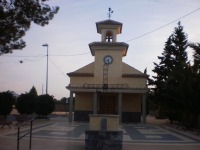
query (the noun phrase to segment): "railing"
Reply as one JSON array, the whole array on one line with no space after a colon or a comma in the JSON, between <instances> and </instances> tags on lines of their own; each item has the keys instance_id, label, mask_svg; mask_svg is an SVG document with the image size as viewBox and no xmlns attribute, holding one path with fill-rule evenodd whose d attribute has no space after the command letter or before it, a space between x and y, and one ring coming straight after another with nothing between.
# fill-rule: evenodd
<instances>
[{"instance_id":1,"label":"railing","mask_svg":"<svg viewBox=\"0 0 200 150\"><path fill-rule=\"evenodd\" d=\"M128 88L128 86L125 82L124 84L108 84L107 87L109 89L123 89ZM89 84L85 83L85 85L84 83L82 87L85 88L93 88L91 89L96 88L100 88L98 89L103 88L106 86L103 84Z\"/></svg>"},{"instance_id":2,"label":"railing","mask_svg":"<svg viewBox=\"0 0 200 150\"><path fill-rule=\"evenodd\" d=\"M110 91L115 90L135 90L148 91L148 89L149 88L140 86L136 87L129 87L129 85L125 83L123 84L105 84L107 85L103 84L90 84L86 83L82 85L70 85L70 84L67 86L65 87L68 89L86 89L101 90L105 91L108 90Z\"/></svg>"},{"instance_id":3,"label":"railing","mask_svg":"<svg viewBox=\"0 0 200 150\"><path fill-rule=\"evenodd\" d=\"M29 150L31 150L32 138L32 129L33 121L36 119L30 119L32 120L25 121L18 123L17 123L16 127L18 131L17 134L17 150L19 150L20 139L21 139L27 135L30 134L29 141ZM21 137L20 134L20 128L25 125L28 125L26 124L30 124L30 128L28 132L24 133Z\"/></svg>"}]
</instances>

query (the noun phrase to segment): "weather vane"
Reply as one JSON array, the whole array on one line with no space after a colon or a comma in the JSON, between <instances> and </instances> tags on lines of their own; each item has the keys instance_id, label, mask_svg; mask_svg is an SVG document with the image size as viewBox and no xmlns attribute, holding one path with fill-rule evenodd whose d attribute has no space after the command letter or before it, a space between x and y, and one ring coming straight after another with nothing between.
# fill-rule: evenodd
<instances>
[{"instance_id":1,"label":"weather vane","mask_svg":"<svg viewBox=\"0 0 200 150\"><path fill-rule=\"evenodd\" d=\"M109 6L108 10L108 14L109 20L111 17L111 13L112 15L113 11Z\"/></svg>"}]
</instances>

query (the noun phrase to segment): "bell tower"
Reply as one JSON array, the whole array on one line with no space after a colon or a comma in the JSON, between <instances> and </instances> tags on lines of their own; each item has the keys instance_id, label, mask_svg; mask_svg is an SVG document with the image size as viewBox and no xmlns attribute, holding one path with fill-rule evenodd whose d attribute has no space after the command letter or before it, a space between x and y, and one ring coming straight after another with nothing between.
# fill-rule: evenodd
<instances>
[{"instance_id":1,"label":"bell tower","mask_svg":"<svg viewBox=\"0 0 200 150\"><path fill-rule=\"evenodd\" d=\"M98 22L96 23L97 29L97 33L101 34L101 42L117 42L117 34L121 34L122 28L122 23L117 22L112 20L105 20L107 21Z\"/></svg>"},{"instance_id":2,"label":"bell tower","mask_svg":"<svg viewBox=\"0 0 200 150\"><path fill-rule=\"evenodd\" d=\"M97 42L93 42L89 44L90 49L91 53L95 58L94 65L94 76L99 79L99 84L103 83L102 82L102 80L103 70L102 68L106 63L109 67L108 76L110 85L111 84L115 82L116 82L116 78L118 78L122 76L122 66L123 62L122 61L122 57L126 56L128 48L128 44L127 44L123 42L117 42L117 35L122 33L122 23L110 19L102 21L96 23L97 33L101 34L101 41Z\"/></svg>"}]
</instances>

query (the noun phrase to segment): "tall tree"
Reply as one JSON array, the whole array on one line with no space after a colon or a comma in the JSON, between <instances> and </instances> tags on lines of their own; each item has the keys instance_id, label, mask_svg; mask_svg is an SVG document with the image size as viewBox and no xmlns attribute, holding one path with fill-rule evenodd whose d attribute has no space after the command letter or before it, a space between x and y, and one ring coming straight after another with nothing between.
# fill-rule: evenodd
<instances>
[{"instance_id":1,"label":"tall tree","mask_svg":"<svg viewBox=\"0 0 200 150\"><path fill-rule=\"evenodd\" d=\"M186 50L188 45L187 36L183 30L183 27L179 21L178 23L178 27L175 27L174 32L170 35L165 44L164 50L161 57L160 55L158 58L160 60L159 64L155 63L154 62L155 67L152 71L157 75L152 77L154 78L151 83L155 86L154 91L154 98L158 105L167 108L165 107L169 106L172 101L169 98L167 94L168 94L167 87L169 83L173 82L177 84L177 83L181 81L178 81L179 78L173 78L171 77L172 73L176 70L183 72L187 65L187 54Z\"/></svg>"},{"instance_id":2,"label":"tall tree","mask_svg":"<svg viewBox=\"0 0 200 150\"><path fill-rule=\"evenodd\" d=\"M153 70L152 70L155 74L156 72L156 76L153 76L154 80L150 83L154 85L155 85L154 91L155 95L158 105L163 104L164 94L165 96L166 85L168 78L169 73L172 71L175 61L173 56L174 46L172 44L172 36L170 36L167 40L165 44L164 50L162 54L162 56L158 56L159 61L160 59L160 64L154 63L155 66Z\"/></svg>"},{"instance_id":3,"label":"tall tree","mask_svg":"<svg viewBox=\"0 0 200 150\"><path fill-rule=\"evenodd\" d=\"M34 23L41 26L47 25L49 22L49 20L53 19L54 15L58 12L59 8L59 7L51 7L44 2L47 0L0 0L0 55L4 54L5 53L10 53L15 49L23 49L26 45L25 41L21 38L25 35L26 31L30 29L31 23Z\"/></svg>"},{"instance_id":4,"label":"tall tree","mask_svg":"<svg viewBox=\"0 0 200 150\"><path fill-rule=\"evenodd\" d=\"M183 27L179 21L178 23L178 27L175 27L175 30L173 34L172 35L172 45L173 45L175 50L173 51L174 53L173 55L175 59L175 65L178 66L176 65L180 65L184 66L187 62L187 58L188 59L186 50L188 46L188 42L186 33L183 31Z\"/></svg>"}]
</instances>

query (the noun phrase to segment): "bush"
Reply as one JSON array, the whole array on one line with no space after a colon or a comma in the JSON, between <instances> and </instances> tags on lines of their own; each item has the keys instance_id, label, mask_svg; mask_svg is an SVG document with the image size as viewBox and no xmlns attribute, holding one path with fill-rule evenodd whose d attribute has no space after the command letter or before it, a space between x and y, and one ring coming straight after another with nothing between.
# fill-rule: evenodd
<instances>
[{"instance_id":1,"label":"bush","mask_svg":"<svg viewBox=\"0 0 200 150\"><path fill-rule=\"evenodd\" d=\"M13 95L8 91L6 92L1 92L0 95L0 115L4 115L5 116L9 115L13 108L14 107L12 107L15 101L15 99Z\"/></svg>"},{"instance_id":2,"label":"bush","mask_svg":"<svg viewBox=\"0 0 200 150\"><path fill-rule=\"evenodd\" d=\"M37 96L33 94L27 93L25 94L21 94L18 98L16 104L16 108L20 114L30 114L34 113L36 101Z\"/></svg>"},{"instance_id":3,"label":"bush","mask_svg":"<svg viewBox=\"0 0 200 150\"><path fill-rule=\"evenodd\" d=\"M43 117L48 115L54 111L55 107L55 103L53 99L53 96L47 95L41 95L37 97L36 105L35 109L35 113Z\"/></svg>"}]
</instances>

